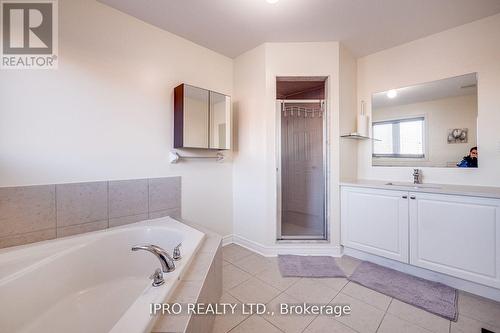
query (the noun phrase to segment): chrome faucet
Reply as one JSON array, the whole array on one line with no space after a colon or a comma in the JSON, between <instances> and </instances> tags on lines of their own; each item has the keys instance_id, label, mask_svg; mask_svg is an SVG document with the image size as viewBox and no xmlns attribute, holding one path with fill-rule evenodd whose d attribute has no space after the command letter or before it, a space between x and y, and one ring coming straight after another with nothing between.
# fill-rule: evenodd
<instances>
[{"instance_id":1,"label":"chrome faucet","mask_svg":"<svg viewBox=\"0 0 500 333\"><path fill-rule=\"evenodd\" d=\"M180 248L181 245L182 247L182 243L180 243L174 248L173 253L173 255L172 256L174 261L178 261L178 260L182 259L181 253L179 248Z\"/></svg>"},{"instance_id":2,"label":"chrome faucet","mask_svg":"<svg viewBox=\"0 0 500 333\"><path fill-rule=\"evenodd\" d=\"M144 250L150 252L156 256L160 262L161 263L162 271L166 273L171 272L175 270L175 266L174 259L169 255L167 251L158 246L154 245L142 245L140 246L134 246L130 249L133 251Z\"/></svg>"},{"instance_id":3,"label":"chrome faucet","mask_svg":"<svg viewBox=\"0 0 500 333\"><path fill-rule=\"evenodd\" d=\"M421 171L418 169L414 169L413 172L413 183L415 184L419 184L423 183L421 181Z\"/></svg>"}]
</instances>

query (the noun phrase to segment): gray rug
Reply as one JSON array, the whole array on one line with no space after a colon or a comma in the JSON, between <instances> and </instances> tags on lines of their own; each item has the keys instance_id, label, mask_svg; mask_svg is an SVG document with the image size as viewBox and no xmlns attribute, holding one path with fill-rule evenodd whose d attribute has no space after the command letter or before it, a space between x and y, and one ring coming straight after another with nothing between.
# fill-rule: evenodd
<instances>
[{"instance_id":1,"label":"gray rug","mask_svg":"<svg viewBox=\"0 0 500 333\"><path fill-rule=\"evenodd\" d=\"M329 256L308 256L286 255L278 255L278 264L282 277L314 277L318 278L335 277L346 277L345 273L342 270L337 264L334 258Z\"/></svg>"},{"instance_id":2,"label":"gray rug","mask_svg":"<svg viewBox=\"0 0 500 333\"><path fill-rule=\"evenodd\" d=\"M456 289L450 287L440 283L427 280L406 274L401 272L368 262L364 261L356 269L349 279L354 282L414 306L450 320L456 321L458 316L457 309L457 300L458 294Z\"/></svg>"}]
</instances>

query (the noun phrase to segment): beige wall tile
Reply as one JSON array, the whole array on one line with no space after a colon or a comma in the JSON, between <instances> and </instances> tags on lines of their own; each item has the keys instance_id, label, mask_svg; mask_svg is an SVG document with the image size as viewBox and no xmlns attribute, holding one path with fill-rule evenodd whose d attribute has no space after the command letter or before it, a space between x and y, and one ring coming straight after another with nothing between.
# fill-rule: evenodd
<instances>
[{"instance_id":1,"label":"beige wall tile","mask_svg":"<svg viewBox=\"0 0 500 333\"><path fill-rule=\"evenodd\" d=\"M159 178L149 179L149 208L150 212L160 211L175 208L181 208L181 177L167 177L165 178Z\"/></svg>"},{"instance_id":2,"label":"beige wall tile","mask_svg":"<svg viewBox=\"0 0 500 333\"><path fill-rule=\"evenodd\" d=\"M108 220L108 187L107 182L91 182L87 183L80 183L56 185L57 215L57 226L61 227L99 221Z\"/></svg>"},{"instance_id":3,"label":"beige wall tile","mask_svg":"<svg viewBox=\"0 0 500 333\"><path fill-rule=\"evenodd\" d=\"M41 186L14 187L0 188L0 238L13 235L54 228L56 227L55 203L55 185L43 185Z\"/></svg>"},{"instance_id":4,"label":"beige wall tile","mask_svg":"<svg viewBox=\"0 0 500 333\"><path fill-rule=\"evenodd\" d=\"M26 244L48 240L56 238L56 230L54 227L53 229L49 229L37 231L16 235L9 236L0 238L0 248L4 248L14 246Z\"/></svg>"},{"instance_id":5,"label":"beige wall tile","mask_svg":"<svg viewBox=\"0 0 500 333\"><path fill-rule=\"evenodd\" d=\"M94 231L106 229L108 226L108 220L99 221L81 224L79 225L73 225L65 227L57 228L57 238L65 237Z\"/></svg>"},{"instance_id":6,"label":"beige wall tile","mask_svg":"<svg viewBox=\"0 0 500 333\"><path fill-rule=\"evenodd\" d=\"M109 181L109 218L115 218L148 213L148 179L140 179L136 180L131 180Z\"/></svg>"},{"instance_id":7,"label":"beige wall tile","mask_svg":"<svg viewBox=\"0 0 500 333\"><path fill-rule=\"evenodd\" d=\"M109 221L109 226L110 228L133 223L143 221L148 219L148 215L149 214L145 213L143 214L135 215L122 217L114 218L110 218Z\"/></svg>"},{"instance_id":8,"label":"beige wall tile","mask_svg":"<svg viewBox=\"0 0 500 333\"><path fill-rule=\"evenodd\" d=\"M181 209L179 208L172 208L174 209L160 210L162 211L149 212L149 218L152 219L159 218L167 216L169 216L175 219L177 218L181 218Z\"/></svg>"}]
</instances>

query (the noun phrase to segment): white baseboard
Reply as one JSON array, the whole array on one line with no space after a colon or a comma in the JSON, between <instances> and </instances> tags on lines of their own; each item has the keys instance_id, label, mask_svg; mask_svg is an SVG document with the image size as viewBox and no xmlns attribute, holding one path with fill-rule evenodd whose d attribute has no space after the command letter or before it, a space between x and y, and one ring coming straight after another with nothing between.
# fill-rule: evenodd
<instances>
[{"instance_id":1,"label":"white baseboard","mask_svg":"<svg viewBox=\"0 0 500 333\"><path fill-rule=\"evenodd\" d=\"M223 236L222 239L222 246L225 246L230 244L233 243L233 235L231 234L229 235Z\"/></svg>"},{"instance_id":2,"label":"white baseboard","mask_svg":"<svg viewBox=\"0 0 500 333\"><path fill-rule=\"evenodd\" d=\"M412 275L433 281L439 282L457 289L497 301L500 301L500 289L498 289L473 282L461 279L440 273L432 271L400 262L385 258L354 249L344 247L343 253L350 256L363 260L369 261L379 265L387 267Z\"/></svg>"},{"instance_id":3,"label":"white baseboard","mask_svg":"<svg viewBox=\"0 0 500 333\"><path fill-rule=\"evenodd\" d=\"M341 256L341 250L339 246L333 246L328 243L306 243L308 244L300 243L280 243L270 246L266 246L238 235L231 235L223 236L223 246L234 243L266 257L271 257L276 256L279 254L312 255L319 255L339 257Z\"/></svg>"}]
</instances>

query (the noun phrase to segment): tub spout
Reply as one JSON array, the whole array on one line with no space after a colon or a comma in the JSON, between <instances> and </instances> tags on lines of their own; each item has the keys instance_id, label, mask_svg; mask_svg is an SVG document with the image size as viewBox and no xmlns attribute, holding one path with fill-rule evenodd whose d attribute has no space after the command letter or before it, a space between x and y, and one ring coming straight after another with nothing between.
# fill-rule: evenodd
<instances>
[{"instance_id":1,"label":"tub spout","mask_svg":"<svg viewBox=\"0 0 500 333\"><path fill-rule=\"evenodd\" d=\"M138 246L133 246L131 250L133 251L144 250L149 252L155 255L161 263L162 271L166 273L171 272L175 270L175 264L173 258L169 255L167 251L160 247L155 245L142 245Z\"/></svg>"}]
</instances>

